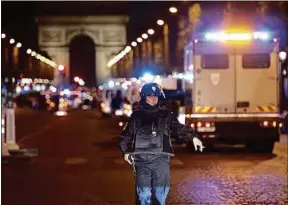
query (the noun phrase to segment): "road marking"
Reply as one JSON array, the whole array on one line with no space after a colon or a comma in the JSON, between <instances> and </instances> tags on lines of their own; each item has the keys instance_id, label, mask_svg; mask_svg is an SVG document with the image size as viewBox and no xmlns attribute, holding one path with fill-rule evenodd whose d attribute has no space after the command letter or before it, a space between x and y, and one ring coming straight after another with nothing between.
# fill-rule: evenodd
<instances>
[{"instance_id":1,"label":"road marking","mask_svg":"<svg viewBox=\"0 0 288 205\"><path fill-rule=\"evenodd\" d=\"M23 137L18 141L17 140L17 144L21 144L22 143L26 140L40 134L45 131L49 130L50 129L56 124L58 124L56 123L60 121L57 121L57 122L47 125L41 129L31 133Z\"/></svg>"},{"instance_id":2,"label":"road marking","mask_svg":"<svg viewBox=\"0 0 288 205\"><path fill-rule=\"evenodd\" d=\"M87 162L88 160L85 158L66 158L65 163L66 164L83 164Z\"/></svg>"},{"instance_id":3,"label":"road marking","mask_svg":"<svg viewBox=\"0 0 288 205\"><path fill-rule=\"evenodd\" d=\"M178 158L172 157L170 161L170 164L173 165L184 165L184 163L180 160Z\"/></svg>"}]
</instances>

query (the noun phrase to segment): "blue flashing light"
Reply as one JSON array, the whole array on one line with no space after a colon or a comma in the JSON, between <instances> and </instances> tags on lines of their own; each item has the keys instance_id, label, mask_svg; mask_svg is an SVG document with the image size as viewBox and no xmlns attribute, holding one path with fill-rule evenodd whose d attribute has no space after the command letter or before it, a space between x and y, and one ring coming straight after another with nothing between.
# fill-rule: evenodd
<instances>
[{"instance_id":1,"label":"blue flashing light","mask_svg":"<svg viewBox=\"0 0 288 205\"><path fill-rule=\"evenodd\" d=\"M254 39L266 40L269 40L270 38L270 36L268 32L255 32L253 33Z\"/></svg>"},{"instance_id":2,"label":"blue flashing light","mask_svg":"<svg viewBox=\"0 0 288 205\"><path fill-rule=\"evenodd\" d=\"M145 73L143 76L143 80L147 82L152 82L154 77L153 75L149 73Z\"/></svg>"}]
</instances>

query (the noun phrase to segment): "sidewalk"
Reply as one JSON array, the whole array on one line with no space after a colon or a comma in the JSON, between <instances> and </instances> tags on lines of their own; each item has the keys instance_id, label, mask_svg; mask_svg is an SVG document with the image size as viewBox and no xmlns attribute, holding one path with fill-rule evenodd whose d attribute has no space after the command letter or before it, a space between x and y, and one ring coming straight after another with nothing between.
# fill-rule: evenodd
<instances>
[{"instance_id":1,"label":"sidewalk","mask_svg":"<svg viewBox=\"0 0 288 205\"><path fill-rule=\"evenodd\" d=\"M274 154L278 155L277 156L277 158L285 160L284 164L285 163L287 163L288 155L288 135L281 135L280 137L280 141L275 143L274 150Z\"/></svg>"}]
</instances>

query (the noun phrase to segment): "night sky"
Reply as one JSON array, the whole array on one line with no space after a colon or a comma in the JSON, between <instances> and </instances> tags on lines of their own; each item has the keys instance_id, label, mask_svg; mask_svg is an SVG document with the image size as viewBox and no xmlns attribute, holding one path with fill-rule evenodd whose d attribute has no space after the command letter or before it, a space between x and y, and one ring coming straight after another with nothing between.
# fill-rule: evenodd
<instances>
[{"instance_id":1,"label":"night sky","mask_svg":"<svg viewBox=\"0 0 288 205\"><path fill-rule=\"evenodd\" d=\"M74 2L45 2L41 1L37 2L15 2L1 1L2 8L1 11L1 27L2 31L22 42L26 45L32 47L37 45L37 27L35 21L35 16L56 15L115 15L120 14L129 16L130 20L127 26L127 41L130 42L136 38L152 26L156 27L156 20L163 17L166 18L172 15L168 11L169 6L173 5L179 8L181 4L182 9L196 2L194 1L180 1L174 2L166 1L154 2L156 1L136 2L106 2L102 1ZM200 3L202 8L207 11L211 9L216 10L222 14L225 2L201 1ZM244 11L251 9L255 12L255 2L232 2L238 9L240 8Z\"/></svg>"},{"instance_id":2,"label":"night sky","mask_svg":"<svg viewBox=\"0 0 288 205\"><path fill-rule=\"evenodd\" d=\"M168 19L170 32L177 33L177 18L175 18L170 14L168 10L170 6L175 6L179 9L181 14L187 13L187 8L196 1L186 1L168 2L163 1L157 2L153 1L139 2L102 2L98 1L80 2L45 2L41 1L37 2L1 2L1 3L1 29L2 33L6 33L9 37L13 37L18 41L22 42L25 47L29 47L37 51L38 38L37 33L36 16L67 16L102 15L127 15L130 19L127 25L127 43L133 41L149 28L160 28L156 24L156 20L160 18L166 20ZM225 2L212 2L200 1L203 18L210 19L210 23L205 22L206 27L217 26L216 20L218 15L220 19L223 14L223 10L225 6ZM245 12L255 13L256 2L233 2L235 8ZM176 46L176 41L177 35L173 35L173 39L169 37L170 48ZM95 63L94 61L90 66L84 66L80 69L83 70L87 67L91 67L90 71L87 70L86 76L88 80L89 73ZM80 62L86 62L86 59L79 59L75 64L84 65ZM75 59L80 53L75 53ZM174 64L173 58L169 60ZM80 50L76 48L75 51ZM156 29L156 35L158 33Z\"/></svg>"},{"instance_id":3,"label":"night sky","mask_svg":"<svg viewBox=\"0 0 288 205\"><path fill-rule=\"evenodd\" d=\"M155 26L157 18L169 15L168 12L169 5L179 5L179 2L105 2L1 2L2 10L1 8L2 31L22 42L26 45L37 46L37 27L35 21L35 16L64 15L111 15L116 14L128 15L130 18L127 28L127 38L128 42L133 40L153 25Z\"/></svg>"}]
</instances>

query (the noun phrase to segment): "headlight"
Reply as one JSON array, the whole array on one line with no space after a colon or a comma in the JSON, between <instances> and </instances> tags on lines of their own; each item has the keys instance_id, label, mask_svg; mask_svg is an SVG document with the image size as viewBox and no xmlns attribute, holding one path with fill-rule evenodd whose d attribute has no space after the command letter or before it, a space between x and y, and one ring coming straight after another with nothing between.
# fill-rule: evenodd
<instances>
[{"instance_id":1,"label":"headlight","mask_svg":"<svg viewBox=\"0 0 288 205\"><path fill-rule=\"evenodd\" d=\"M67 114L67 112L65 111L58 111L54 114L57 116L66 116Z\"/></svg>"},{"instance_id":2,"label":"headlight","mask_svg":"<svg viewBox=\"0 0 288 205\"><path fill-rule=\"evenodd\" d=\"M123 115L123 111L121 110L116 110L115 113L116 116L122 116Z\"/></svg>"}]
</instances>

